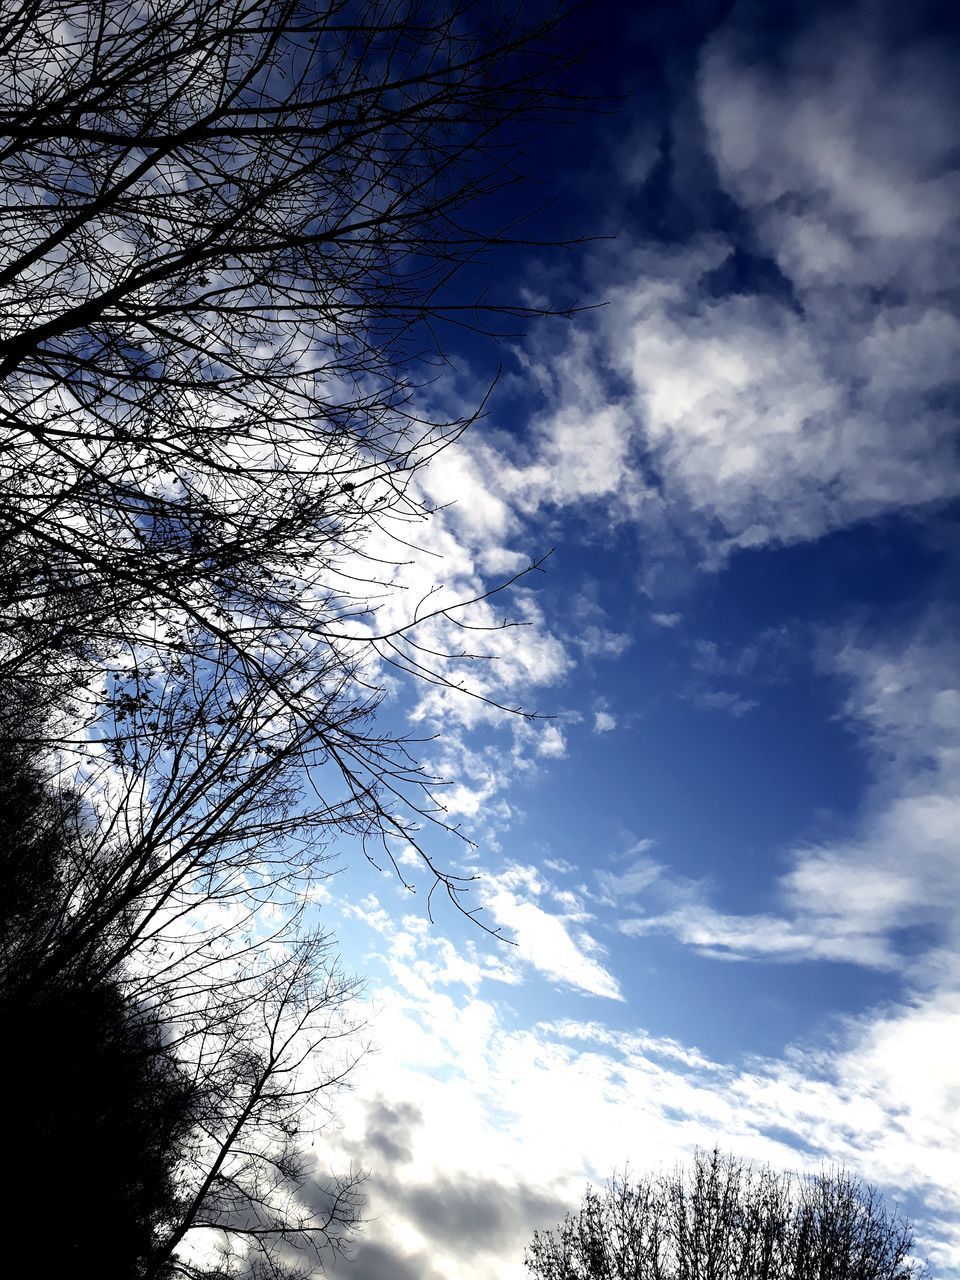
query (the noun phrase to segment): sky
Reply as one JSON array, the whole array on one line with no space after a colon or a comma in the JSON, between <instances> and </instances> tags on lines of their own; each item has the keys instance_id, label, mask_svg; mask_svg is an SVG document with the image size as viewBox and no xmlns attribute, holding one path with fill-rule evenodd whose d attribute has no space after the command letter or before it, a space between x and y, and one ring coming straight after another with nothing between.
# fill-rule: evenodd
<instances>
[{"instance_id":1,"label":"sky","mask_svg":"<svg viewBox=\"0 0 960 1280\"><path fill-rule=\"evenodd\" d=\"M616 1169L655 1171L714 1143L756 1162L803 1170L841 1161L904 1208L938 1277L960 1277L960 740L958 365L960 263L959 32L947 8L915 3L648 3L622 12L602 0L572 20L565 39L587 52L573 85L620 102L532 145L527 161L551 236L597 235L576 253L519 252L500 263L495 284L531 298L579 298L585 310L493 344L451 335L451 368L423 394L429 412L469 413L502 368L481 420L420 477L423 498L438 509L396 571L407 600L436 585L441 603L480 596L544 555L542 568L456 616L481 628L458 639L491 658L467 662L470 687L495 702L542 713L532 721L438 686L391 684L383 727L416 736L447 813L473 845L427 829L424 846L446 865L477 876L468 899L502 943L440 902L431 923L414 853L399 851L415 893L342 847L343 871L318 892L320 918L337 932L345 965L365 976L370 1050L318 1149L318 1162L367 1168L367 1225L335 1280L519 1280L532 1230L551 1226Z\"/></svg>"}]
</instances>

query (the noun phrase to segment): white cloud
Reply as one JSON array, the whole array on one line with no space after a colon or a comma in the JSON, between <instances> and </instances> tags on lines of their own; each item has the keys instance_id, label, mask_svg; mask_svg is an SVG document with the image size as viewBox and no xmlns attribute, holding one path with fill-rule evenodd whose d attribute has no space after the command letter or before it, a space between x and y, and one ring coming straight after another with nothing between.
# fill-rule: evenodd
<instances>
[{"instance_id":1,"label":"white cloud","mask_svg":"<svg viewBox=\"0 0 960 1280\"><path fill-rule=\"evenodd\" d=\"M562 758L566 753L566 742L562 729L555 725L547 725L540 733L537 746L537 755L549 758Z\"/></svg>"},{"instance_id":2,"label":"white cloud","mask_svg":"<svg viewBox=\"0 0 960 1280\"><path fill-rule=\"evenodd\" d=\"M597 880L605 899L613 905L633 898L660 880L665 872L661 864L643 855L653 842L640 841L638 846L634 846L637 857L625 871L618 873L603 871L597 873Z\"/></svg>"},{"instance_id":3,"label":"white cloud","mask_svg":"<svg viewBox=\"0 0 960 1280\"><path fill-rule=\"evenodd\" d=\"M481 901L498 925L508 930L517 943L519 957L554 981L592 995L615 1000L623 1000L617 980L589 953L599 950L594 940L581 932L577 939L571 935L568 918L552 914L532 900L542 896L545 885L533 868L515 867L496 875L485 875L480 888Z\"/></svg>"},{"instance_id":4,"label":"white cloud","mask_svg":"<svg viewBox=\"0 0 960 1280\"><path fill-rule=\"evenodd\" d=\"M875 779L865 800L858 831L848 839L797 849L777 885L780 911L753 915L723 913L712 908L705 886L673 877L661 867L641 858L624 877L598 876L604 891L621 897L645 892L661 909L626 919L621 926L631 936L667 931L682 942L715 957L793 960L838 959L878 968L919 973L944 944L960 944L960 687L960 650L943 619L935 619L913 641L898 649L873 647L848 638L822 659L853 682L846 712L872 756ZM900 931L922 925L926 939L925 949L904 955L898 943Z\"/></svg>"},{"instance_id":5,"label":"white cloud","mask_svg":"<svg viewBox=\"0 0 960 1280\"><path fill-rule=\"evenodd\" d=\"M617 725L617 720L615 716L609 712L604 710L598 710L594 712L594 732L600 734L613 731Z\"/></svg>"},{"instance_id":6,"label":"white cloud","mask_svg":"<svg viewBox=\"0 0 960 1280\"><path fill-rule=\"evenodd\" d=\"M544 384L548 409L531 424L528 446L490 469L517 510L530 517L552 505L600 504L599 520L631 520L646 530L650 549L678 527L701 544L706 562L715 564L735 548L802 541L877 514L946 501L960 492L960 475L952 464L955 423L937 393L952 379L960 349L960 322L938 302L912 296L896 308L860 297L852 284L808 285L801 310L791 298L747 293L714 297L708 280L732 258L733 243L717 234L681 248L620 248L605 291L609 305L560 350L544 350L531 365ZM676 627L680 615L662 610L651 615L657 626ZM587 652L605 653L605 636L577 640Z\"/></svg>"},{"instance_id":7,"label":"white cloud","mask_svg":"<svg viewBox=\"0 0 960 1280\"><path fill-rule=\"evenodd\" d=\"M881 309L853 319L833 294L822 314L810 306L800 316L787 301L753 295L703 299L703 278L724 262L730 247L717 240L665 260L651 252L637 257L636 283L616 293L603 347L633 388L633 413L653 451L668 508L686 511L690 531L722 553L730 548L808 539L870 515L949 498L959 490L960 478L949 464L953 425L950 415L924 402L924 394L938 388L941 370L931 368L914 389L890 383L890 365L874 366L870 342L891 341L889 319ZM942 342L955 355L960 349L960 324L951 320ZM637 512L640 519L656 518L658 508L648 503ZM900 342L917 342L903 329ZM930 324L930 317L917 317L916 324Z\"/></svg>"},{"instance_id":8,"label":"white cloud","mask_svg":"<svg viewBox=\"0 0 960 1280\"><path fill-rule=\"evenodd\" d=\"M530 362L529 373L544 384L552 409L531 421L528 457L511 465L500 462L499 473L503 487L520 510L530 515L553 503L562 506L606 500L630 481L629 453L631 446L630 418L627 406L609 401L601 366L596 365L590 329L584 325L570 337L566 348L545 363Z\"/></svg>"},{"instance_id":9,"label":"white cloud","mask_svg":"<svg viewBox=\"0 0 960 1280\"><path fill-rule=\"evenodd\" d=\"M522 1280L522 1250L534 1227L550 1226L579 1202L586 1179L600 1180L627 1160L639 1172L689 1157L694 1147L715 1142L747 1158L787 1168L817 1167L822 1160L843 1163L907 1203L940 1275L960 1266L960 1132L954 1100L960 1084L954 1047L960 1032L960 1001L943 995L847 1022L829 1047L794 1046L783 1058L754 1059L744 1066L719 1062L674 1039L568 1019L521 1029L477 990L452 996L442 975L409 991L401 987L381 992L377 1035L383 1052L367 1062L344 1111L341 1143L349 1157L372 1169L370 1219L363 1238L390 1254L419 1260L417 1273L449 1280ZM479 1239L450 1230L456 1203L463 1198L489 1224ZM519 887L543 885L536 873L524 867L508 878ZM432 1216L430 1188L447 1197L449 1213ZM384 1098L390 1098L390 1128L384 1136Z\"/></svg>"},{"instance_id":10,"label":"white cloud","mask_svg":"<svg viewBox=\"0 0 960 1280\"><path fill-rule=\"evenodd\" d=\"M588 658L616 658L622 655L633 641L629 633L613 631L593 624L587 624L576 637L571 637L571 642L577 645Z\"/></svg>"},{"instance_id":11,"label":"white cloud","mask_svg":"<svg viewBox=\"0 0 960 1280\"><path fill-rule=\"evenodd\" d=\"M748 699L733 691L729 690L708 689L698 691L691 695L691 700L698 709L709 711L718 711L726 713L736 718L746 715L758 705L756 700Z\"/></svg>"},{"instance_id":12,"label":"white cloud","mask_svg":"<svg viewBox=\"0 0 960 1280\"><path fill-rule=\"evenodd\" d=\"M446 723L438 718L432 746L423 753L426 771L432 777L445 780L431 787L432 798L449 819L464 819L466 826L476 831L483 827L485 840L514 813L514 804L505 797L521 778L534 778L540 770L566 755L568 741L562 724L501 714L491 723L495 731L492 741L482 742L470 730L476 724ZM415 713L417 720L427 718L422 700ZM565 715L564 720L576 721L577 716Z\"/></svg>"},{"instance_id":13,"label":"white cloud","mask_svg":"<svg viewBox=\"0 0 960 1280\"><path fill-rule=\"evenodd\" d=\"M475 939L470 939L459 948L446 937L430 927L428 920L421 916L407 914L399 918L384 908L375 895L370 895L359 904L341 902L340 909L347 919L364 923L373 931L380 943L377 953L385 965L396 988L413 998L428 998L435 1003L439 999L450 1005L451 997L447 994L438 997L439 990L458 986L476 994L482 983L492 981L510 986L516 986L521 979L516 966L493 955L479 953Z\"/></svg>"},{"instance_id":14,"label":"white cloud","mask_svg":"<svg viewBox=\"0 0 960 1280\"><path fill-rule=\"evenodd\" d=\"M883 938L874 931L858 929L839 913L832 918L814 917L797 921L775 914L738 915L714 910L704 896L691 895L683 906L646 917L632 917L622 921L621 928L629 936L638 937L657 932L667 932L683 943L714 959L761 958L768 961L801 961L824 960L853 962L880 969L894 970L898 967L897 959Z\"/></svg>"},{"instance_id":15,"label":"white cloud","mask_svg":"<svg viewBox=\"0 0 960 1280\"><path fill-rule=\"evenodd\" d=\"M881 48L876 5L817 20L771 73L758 69L734 24L721 31L704 57L699 86L702 117L719 176L783 275L780 292L725 292L711 283L733 263L734 241L721 234L706 235L684 246L630 245L626 236L596 270L608 307L581 321L562 347L528 351L525 372L539 383L547 408L532 421L526 442L508 453L484 445L486 473L517 512L530 517L553 505L589 507L598 521L631 520L645 528L648 549L677 533L700 542L706 563L716 565L733 549L810 540L862 519L952 499L960 490L960 473L954 464L955 417L942 393L953 384L960 350L960 323L945 292L960 279L959 178L953 166L956 77L930 46ZM664 610L653 614L655 625L675 626L680 617Z\"/></svg>"},{"instance_id":16,"label":"white cloud","mask_svg":"<svg viewBox=\"0 0 960 1280\"><path fill-rule=\"evenodd\" d=\"M544 860L543 864L545 868L559 874L563 874L568 875L576 873L578 869L575 865L564 859L549 858Z\"/></svg>"},{"instance_id":17,"label":"white cloud","mask_svg":"<svg viewBox=\"0 0 960 1280\"><path fill-rule=\"evenodd\" d=\"M788 276L804 289L834 289L838 286L903 287L909 296L939 293L960 281L960 231L955 214L960 200L960 177L955 170L955 122L960 104L955 68L947 51L885 31L884 7L862 2L814 19L775 68L750 56L748 34L731 23L711 44L702 62L701 93L714 156L726 187L755 214L758 227Z\"/></svg>"},{"instance_id":18,"label":"white cloud","mask_svg":"<svg viewBox=\"0 0 960 1280\"><path fill-rule=\"evenodd\" d=\"M422 473L421 483L430 502L439 508L453 504L452 517L467 539L483 548L484 554L489 556L493 547L502 549L506 540L519 529L516 513L498 490L492 470L496 460L489 450L482 448L457 447L443 450Z\"/></svg>"},{"instance_id":19,"label":"white cloud","mask_svg":"<svg viewBox=\"0 0 960 1280\"><path fill-rule=\"evenodd\" d=\"M548 627L539 604L522 582L507 594L489 594L492 585L482 568L498 544L472 544L469 530L459 524L451 512L435 514L419 531L420 542L403 563L394 566L392 586L376 615L376 627L384 634L409 624L418 611L424 619L411 634L417 649L398 641L406 661L443 678L418 683L414 721L433 720L470 727L485 723L504 724L505 718L499 707L516 708L536 689L558 683L569 673L573 664L561 641ZM388 561L397 548L385 534L381 542L372 538L364 553Z\"/></svg>"}]
</instances>

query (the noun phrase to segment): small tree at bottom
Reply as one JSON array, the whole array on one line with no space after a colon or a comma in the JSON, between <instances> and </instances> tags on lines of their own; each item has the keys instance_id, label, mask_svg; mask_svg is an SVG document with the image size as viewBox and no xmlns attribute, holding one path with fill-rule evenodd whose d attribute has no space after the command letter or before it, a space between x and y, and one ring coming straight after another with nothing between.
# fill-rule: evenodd
<instances>
[{"instance_id":1,"label":"small tree at bottom","mask_svg":"<svg viewBox=\"0 0 960 1280\"><path fill-rule=\"evenodd\" d=\"M554 1230L536 1231L524 1258L527 1269L538 1280L927 1280L927 1267L915 1257L912 1227L896 1208L887 1207L878 1191L844 1170L833 1169L802 1177L753 1166L717 1150L696 1153L691 1166L656 1176L614 1176L602 1191L589 1186L578 1214L569 1214Z\"/></svg>"}]
</instances>

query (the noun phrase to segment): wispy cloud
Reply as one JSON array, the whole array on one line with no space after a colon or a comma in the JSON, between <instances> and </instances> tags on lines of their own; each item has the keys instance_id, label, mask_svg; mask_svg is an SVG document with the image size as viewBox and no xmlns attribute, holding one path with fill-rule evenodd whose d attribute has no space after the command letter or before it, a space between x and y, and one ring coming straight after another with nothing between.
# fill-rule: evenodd
<instances>
[{"instance_id":1,"label":"wispy cloud","mask_svg":"<svg viewBox=\"0 0 960 1280\"><path fill-rule=\"evenodd\" d=\"M849 638L841 640L823 660L852 682L845 713L873 759L875 780L865 800L858 832L846 840L796 849L776 888L780 910L764 914L731 914L713 908L707 886L673 876L661 866L642 859L615 883L620 898L649 891L655 909L623 919L621 929L634 936L663 931L711 956L789 961L829 959L918 974L930 961L940 964L940 948L960 940L960 796L960 650L942 617L904 646L880 648ZM916 939L907 954L900 946L902 932L917 926L924 926L926 947L918 952ZM614 882L606 872L598 879L607 892Z\"/></svg>"},{"instance_id":2,"label":"wispy cloud","mask_svg":"<svg viewBox=\"0 0 960 1280\"><path fill-rule=\"evenodd\" d=\"M745 715L756 708L758 704L756 700L746 698L734 691L721 689L705 689L695 691L690 697L691 702L699 709L709 711L718 711L737 717Z\"/></svg>"},{"instance_id":3,"label":"wispy cloud","mask_svg":"<svg viewBox=\"0 0 960 1280\"><path fill-rule=\"evenodd\" d=\"M510 932L516 940L519 958L554 981L592 995L617 1000L623 999L619 984L609 971L594 957L599 948L593 939L581 930L573 931L572 925L578 922L579 912L571 916L554 914L539 904L548 886L534 868L513 866L498 874L485 876L480 892L483 905L497 923Z\"/></svg>"},{"instance_id":4,"label":"wispy cloud","mask_svg":"<svg viewBox=\"0 0 960 1280\"><path fill-rule=\"evenodd\" d=\"M656 612L651 614L651 620L656 626L667 629L672 629L678 627L682 620L682 615L677 612Z\"/></svg>"}]
</instances>

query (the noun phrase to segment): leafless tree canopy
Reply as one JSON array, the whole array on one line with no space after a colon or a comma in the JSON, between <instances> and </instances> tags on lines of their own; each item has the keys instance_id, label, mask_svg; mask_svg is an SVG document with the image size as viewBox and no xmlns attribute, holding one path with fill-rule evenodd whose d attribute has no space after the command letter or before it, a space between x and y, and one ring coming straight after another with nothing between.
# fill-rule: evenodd
<instances>
[{"instance_id":1,"label":"leafless tree canopy","mask_svg":"<svg viewBox=\"0 0 960 1280\"><path fill-rule=\"evenodd\" d=\"M909 1222L885 1205L879 1192L841 1169L802 1178L764 1168L758 1170L717 1150L697 1153L690 1167L658 1176L614 1177L601 1192L589 1187L578 1215L569 1215L554 1231L537 1231L524 1259L528 1270L538 1280L922 1280L928 1271L913 1255L913 1237Z\"/></svg>"},{"instance_id":2,"label":"leafless tree canopy","mask_svg":"<svg viewBox=\"0 0 960 1280\"><path fill-rule=\"evenodd\" d=\"M0 14L0 692L23 737L55 747L66 779L92 802L98 852L77 876L69 925L58 937L57 963L110 936L112 964L163 950L197 906L216 907L190 941L212 955L268 902L297 910L332 832L359 836L372 856L393 860L394 838L415 843L422 818L443 819L410 745L376 727L385 668L450 684L450 656L420 642L439 612L415 601L384 630L377 611L426 511L413 488L416 472L459 435L468 420L430 421L418 410L419 385L443 366L438 324L483 324L524 307L456 293L457 271L512 238L509 230L470 221L511 181L519 127L571 109L555 81L562 63L550 50L553 20L532 28L496 5L277 0L29 0ZM457 882L438 871L435 878L456 900Z\"/></svg>"},{"instance_id":3,"label":"leafless tree canopy","mask_svg":"<svg viewBox=\"0 0 960 1280\"><path fill-rule=\"evenodd\" d=\"M313 766L323 792L304 811L309 821L388 839L404 826L404 803L430 810L415 760L371 728L385 664L428 680L453 681L446 656L417 643L431 610L411 600L402 621L378 627L377 607L426 512L412 483L417 472L470 421L424 418L417 390L443 367L442 325L487 326L528 311L511 298L459 296L458 272L518 234L495 225L474 226L498 191L512 181L521 127L570 112L550 43L555 19L532 28L498 5L286 0L36 0L5 9L0 29L0 591L5 607L0 675L73 692L78 742L101 741L100 764L159 776L173 820L197 802L236 814L242 792L269 795L274 818L290 796L284 766Z\"/></svg>"},{"instance_id":4,"label":"leafless tree canopy","mask_svg":"<svg viewBox=\"0 0 960 1280\"><path fill-rule=\"evenodd\" d=\"M76 971L145 1016L192 1081L191 1127L180 1156L178 1210L159 1234L154 1273L208 1274L209 1256L191 1253L195 1239L219 1243L221 1274L311 1272L349 1233L359 1210L355 1175L331 1180L305 1156L304 1137L356 1057L348 1004L354 989L306 918L329 837L349 833L390 862L398 839L417 847L420 822L444 818L410 743L377 727L385 671L460 687L457 659L472 625L471 604L412 600L385 625L381 607L428 511L416 475L482 408L444 418L427 412L428 388L444 371L446 326L490 331L534 313L511 294L464 293L463 270L525 234L494 219L499 191L515 181L524 127L570 114L551 20L525 23L522 5L337 0L25 0L0 11L0 708L5 742L43 776L47 805L75 824L52 876L56 910L16 919L4 938L3 982L22 993L50 991ZM11 841L3 855L20 881L32 846ZM458 900L459 886L420 850L434 880Z\"/></svg>"}]
</instances>

